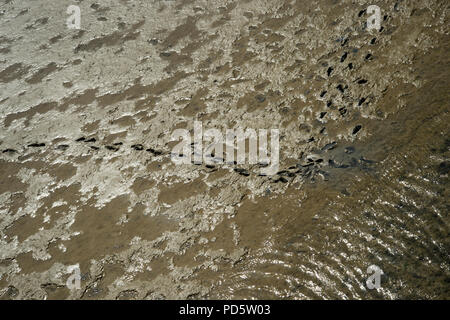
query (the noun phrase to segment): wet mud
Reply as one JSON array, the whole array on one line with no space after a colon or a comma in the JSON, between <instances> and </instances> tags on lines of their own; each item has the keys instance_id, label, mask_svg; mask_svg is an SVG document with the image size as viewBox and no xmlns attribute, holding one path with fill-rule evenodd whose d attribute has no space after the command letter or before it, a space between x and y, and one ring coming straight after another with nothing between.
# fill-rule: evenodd
<instances>
[{"instance_id":1,"label":"wet mud","mask_svg":"<svg viewBox=\"0 0 450 320\"><path fill-rule=\"evenodd\" d=\"M72 2L31 1L1 1L0 12L0 299L446 299L450 298L449 175L450 162L449 107L449 4L445 0L376 1L382 12L381 30L367 30L369 1L296 0L196 1L76 1L81 10L81 30L68 29L66 9ZM226 128L280 129L280 168L275 176L260 175L261 165L173 163L171 133L179 127L193 132L194 120L225 133ZM371 264L383 269L380 289L370 290L366 284ZM77 290L66 286L70 265L79 265L82 285Z\"/></svg>"}]
</instances>

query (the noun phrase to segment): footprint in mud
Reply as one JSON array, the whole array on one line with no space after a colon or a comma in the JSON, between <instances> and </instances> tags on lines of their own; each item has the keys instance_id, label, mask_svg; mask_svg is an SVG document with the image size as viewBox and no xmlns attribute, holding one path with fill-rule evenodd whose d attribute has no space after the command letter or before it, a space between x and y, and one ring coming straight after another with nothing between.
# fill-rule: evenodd
<instances>
[{"instance_id":1,"label":"footprint in mud","mask_svg":"<svg viewBox=\"0 0 450 320\"><path fill-rule=\"evenodd\" d=\"M361 129L362 127L361 125L357 125L357 127L356 125L352 132L353 135L357 134Z\"/></svg>"},{"instance_id":2,"label":"footprint in mud","mask_svg":"<svg viewBox=\"0 0 450 320\"><path fill-rule=\"evenodd\" d=\"M340 84L336 87L341 93L344 93L345 91L348 87L347 85L343 86L344 85Z\"/></svg>"},{"instance_id":3,"label":"footprint in mud","mask_svg":"<svg viewBox=\"0 0 450 320\"><path fill-rule=\"evenodd\" d=\"M119 149L118 147L113 145L114 146L108 145L107 145L104 147L108 150L115 152L119 150Z\"/></svg>"},{"instance_id":4,"label":"footprint in mud","mask_svg":"<svg viewBox=\"0 0 450 320\"><path fill-rule=\"evenodd\" d=\"M156 150L152 148L148 148L147 150L146 148L146 151L151 153L156 156L158 156L162 154L164 152L157 150Z\"/></svg>"},{"instance_id":5,"label":"footprint in mud","mask_svg":"<svg viewBox=\"0 0 450 320\"><path fill-rule=\"evenodd\" d=\"M68 149L69 147L69 145L65 144L61 144L63 145L59 145L55 148L58 150L60 150L64 151Z\"/></svg>"},{"instance_id":6,"label":"footprint in mud","mask_svg":"<svg viewBox=\"0 0 450 320\"><path fill-rule=\"evenodd\" d=\"M17 150L11 149L8 148L8 149L3 150L2 153L7 153L12 154L13 153L17 153Z\"/></svg>"},{"instance_id":7,"label":"footprint in mud","mask_svg":"<svg viewBox=\"0 0 450 320\"><path fill-rule=\"evenodd\" d=\"M284 183L288 183L289 181L285 178L281 176L276 179L272 181L275 183L281 182Z\"/></svg>"},{"instance_id":8,"label":"footprint in mud","mask_svg":"<svg viewBox=\"0 0 450 320\"><path fill-rule=\"evenodd\" d=\"M329 67L327 70L327 74L329 78L334 69L333 67Z\"/></svg>"},{"instance_id":9,"label":"footprint in mud","mask_svg":"<svg viewBox=\"0 0 450 320\"><path fill-rule=\"evenodd\" d=\"M249 176L251 174L248 171L248 170L240 168L234 168L234 171L241 175L245 176Z\"/></svg>"},{"instance_id":10,"label":"footprint in mud","mask_svg":"<svg viewBox=\"0 0 450 320\"><path fill-rule=\"evenodd\" d=\"M137 151L141 151L144 150L144 146L141 144L135 144L131 146L131 148Z\"/></svg>"},{"instance_id":11,"label":"footprint in mud","mask_svg":"<svg viewBox=\"0 0 450 320\"><path fill-rule=\"evenodd\" d=\"M367 169L367 164L372 164L375 162L359 156L359 160L352 158L348 164L338 163L331 159L326 162L319 154L314 155L310 155L305 158L296 165L290 167L286 170L281 170L274 176L267 177L271 182L278 183L287 183L298 175L301 175L303 178L314 182L316 176L321 176L325 182L328 180L329 173L321 169L327 165L334 168L338 168L359 167ZM334 151L337 146L337 142L331 142L322 147L318 153ZM118 151L123 144L121 141L110 145L104 145L106 149L113 152ZM253 173L248 170L234 167L233 171L242 176L248 177ZM97 142L95 138L86 139L86 137L80 137L74 141L90 143ZM145 150L155 156L160 156L165 152L149 148ZM207 169L217 170L216 166L211 164L193 163ZM64 151L71 147L67 144L60 144L54 149ZM131 148L138 151L144 150L143 144L133 144ZM34 143L27 146L30 147L45 147L46 143ZM350 154L354 152L354 148L348 146L342 154ZM2 153L13 154L19 151L9 148L2 151ZM353 135L361 130L362 126L358 125L353 130ZM96 151L100 150L100 146L89 145L90 149ZM269 164L260 163L258 167L267 167ZM237 166L237 162L227 163L232 166ZM315 141L314 137L310 137L308 142ZM327 112L323 112L320 116L324 117ZM258 176L265 176L267 175L259 173ZM325 127L321 131L322 134L326 129ZM218 162L224 162L223 160ZM219 160L219 158L214 158Z\"/></svg>"},{"instance_id":12,"label":"footprint in mud","mask_svg":"<svg viewBox=\"0 0 450 320\"><path fill-rule=\"evenodd\" d=\"M321 150L324 151L326 151L331 150L335 148L337 144L336 142L334 142L326 144L324 147L323 146Z\"/></svg>"},{"instance_id":13,"label":"footprint in mud","mask_svg":"<svg viewBox=\"0 0 450 320\"><path fill-rule=\"evenodd\" d=\"M345 148L345 153L350 154L354 153L355 152L355 148L351 146L349 146Z\"/></svg>"},{"instance_id":14,"label":"footprint in mud","mask_svg":"<svg viewBox=\"0 0 450 320\"><path fill-rule=\"evenodd\" d=\"M34 147L32 148L41 147L45 147L45 143L31 143L33 144L29 144L28 147Z\"/></svg>"}]
</instances>

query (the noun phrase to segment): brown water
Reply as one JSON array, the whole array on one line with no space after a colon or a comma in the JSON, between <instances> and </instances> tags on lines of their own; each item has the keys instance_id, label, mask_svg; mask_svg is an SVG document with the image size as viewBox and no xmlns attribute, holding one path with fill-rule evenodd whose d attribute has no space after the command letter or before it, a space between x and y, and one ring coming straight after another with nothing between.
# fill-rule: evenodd
<instances>
[{"instance_id":1,"label":"brown water","mask_svg":"<svg viewBox=\"0 0 450 320\"><path fill-rule=\"evenodd\" d=\"M67 4L42 0L30 2L3 1L0 5L0 255L0 296L4 299L325 299L448 299L450 286L449 187L449 30L447 1L377 1L383 16L381 32L365 29L367 1L136 1L81 1L81 30L69 30L65 25ZM224 132L226 128L280 129L280 174L268 177L258 176L259 166L243 165L249 174L239 174L234 166L176 165L170 161L170 134L177 128L193 129L194 119ZM81 267L81 288L69 291L67 267L77 264ZM383 269L380 289L369 290L366 284L371 264ZM319 161L307 162L312 155Z\"/></svg>"}]
</instances>

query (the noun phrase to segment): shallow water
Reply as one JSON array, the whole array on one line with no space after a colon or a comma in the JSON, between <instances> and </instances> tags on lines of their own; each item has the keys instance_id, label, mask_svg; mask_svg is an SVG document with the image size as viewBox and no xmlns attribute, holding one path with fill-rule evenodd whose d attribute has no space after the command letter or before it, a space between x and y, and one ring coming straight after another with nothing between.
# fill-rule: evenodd
<instances>
[{"instance_id":1,"label":"shallow water","mask_svg":"<svg viewBox=\"0 0 450 320\"><path fill-rule=\"evenodd\" d=\"M0 296L4 299L374 299L448 299L450 295L449 188L449 65L448 4L444 1L379 1L383 18L381 31L368 31L366 27L368 1L234 1L109 1L81 3L81 31L66 28L66 4L41 0L30 3L3 2L0 11L0 215ZM175 165L170 159L172 131L182 128L192 130L195 120L224 132L226 128L280 129L280 172L276 176L260 176L258 165ZM369 289L366 282L373 264L383 271L379 289ZM72 265L80 266L81 287L70 290L66 285Z\"/></svg>"}]
</instances>

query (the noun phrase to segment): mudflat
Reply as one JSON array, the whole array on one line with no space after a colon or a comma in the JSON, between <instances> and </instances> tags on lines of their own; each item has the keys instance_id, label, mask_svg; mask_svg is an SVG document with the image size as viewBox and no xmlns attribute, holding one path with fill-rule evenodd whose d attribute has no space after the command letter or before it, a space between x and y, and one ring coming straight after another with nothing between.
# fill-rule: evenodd
<instances>
[{"instance_id":1,"label":"mudflat","mask_svg":"<svg viewBox=\"0 0 450 320\"><path fill-rule=\"evenodd\" d=\"M450 299L449 174L450 163L449 106L449 2L444 0L376 1L381 13L381 29L368 31L369 1L330 0L162 1L15 1L3 0L0 5L0 299ZM171 134L179 128L193 132L195 120L224 133L227 128L279 129L279 173L271 176L260 175L259 164L175 164L171 158ZM80 28L70 29L66 24L70 4L80 7ZM367 285L370 265L382 270L380 288L370 289ZM75 267L80 271L80 287L66 286Z\"/></svg>"}]
</instances>

